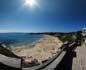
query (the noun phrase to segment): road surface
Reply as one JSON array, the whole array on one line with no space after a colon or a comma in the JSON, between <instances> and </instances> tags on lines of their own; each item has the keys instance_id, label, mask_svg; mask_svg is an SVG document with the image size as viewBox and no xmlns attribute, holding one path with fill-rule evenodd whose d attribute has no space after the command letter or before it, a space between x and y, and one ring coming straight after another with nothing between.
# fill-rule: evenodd
<instances>
[{"instance_id":1,"label":"road surface","mask_svg":"<svg viewBox=\"0 0 86 70\"><path fill-rule=\"evenodd\" d=\"M77 57L73 59L73 63L72 70L86 70L86 45L81 46L77 47L77 49L75 50L77 54L76 55Z\"/></svg>"}]
</instances>

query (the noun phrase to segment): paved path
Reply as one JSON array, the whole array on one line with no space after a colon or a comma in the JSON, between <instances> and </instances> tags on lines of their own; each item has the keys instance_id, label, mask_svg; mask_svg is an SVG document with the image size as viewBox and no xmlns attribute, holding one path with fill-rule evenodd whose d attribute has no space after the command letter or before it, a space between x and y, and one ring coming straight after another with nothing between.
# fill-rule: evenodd
<instances>
[{"instance_id":1,"label":"paved path","mask_svg":"<svg viewBox=\"0 0 86 70\"><path fill-rule=\"evenodd\" d=\"M86 70L86 46L79 46L81 47L77 47L76 51L75 49L76 53L76 58L73 59L73 63L72 70Z\"/></svg>"}]
</instances>

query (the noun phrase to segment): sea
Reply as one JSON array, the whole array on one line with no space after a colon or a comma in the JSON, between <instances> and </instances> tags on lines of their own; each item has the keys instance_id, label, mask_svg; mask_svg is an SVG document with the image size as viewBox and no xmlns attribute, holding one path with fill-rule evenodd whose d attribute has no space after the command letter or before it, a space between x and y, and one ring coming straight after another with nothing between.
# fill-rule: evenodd
<instances>
[{"instance_id":1,"label":"sea","mask_svg":"<svg viewBox=\"0 0 86 70\"><path fill-rule=\"evenodd\" d=\"M0 44L10 45L17 46L23 45L30 44L42 38L44 36L42 34L28 33L0 33Z\"/></svg>"}]
</instances>

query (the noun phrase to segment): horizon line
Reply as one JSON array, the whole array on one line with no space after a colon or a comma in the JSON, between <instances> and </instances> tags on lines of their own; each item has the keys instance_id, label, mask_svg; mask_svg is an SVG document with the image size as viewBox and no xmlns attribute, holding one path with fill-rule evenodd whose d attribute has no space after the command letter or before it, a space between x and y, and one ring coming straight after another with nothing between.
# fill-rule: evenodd
<instances>
[{"instance_id":1,"label":"horizon line","mask_svg":"<svg viewBox=\"0 0 86 70\"><path fill-rule=\"evenodd\" d=\"M47 31L35 32L22 32L24 31L20 32L22 31L16 31L18 32L14 31L2 32L0 32L1 33L65 33L78 32L82 30L78 30L76 31Z\"/></svg>"}]
</instances>

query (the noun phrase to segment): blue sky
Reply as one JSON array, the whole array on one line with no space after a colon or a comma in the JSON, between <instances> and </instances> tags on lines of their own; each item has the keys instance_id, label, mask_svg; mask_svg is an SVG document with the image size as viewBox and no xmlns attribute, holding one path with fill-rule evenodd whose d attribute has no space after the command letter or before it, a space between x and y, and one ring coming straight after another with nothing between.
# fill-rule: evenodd
<instances>
[{"instance_id":1,"label":"blue sky","mask_svg":"<svg viewBox=\"0 0 86 70\"><path fill-rule=\"evenodd\" d=\"M0 0L0 32L68 32L81 30L84 27L86 27L86 7L85 3L86 3L84 0L34 0L37 2L38 6L30 7L25 7L24 4L24 0Z\"/></svg>"}]
</instances>

